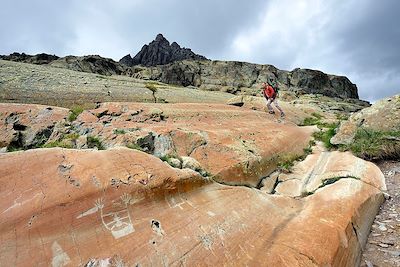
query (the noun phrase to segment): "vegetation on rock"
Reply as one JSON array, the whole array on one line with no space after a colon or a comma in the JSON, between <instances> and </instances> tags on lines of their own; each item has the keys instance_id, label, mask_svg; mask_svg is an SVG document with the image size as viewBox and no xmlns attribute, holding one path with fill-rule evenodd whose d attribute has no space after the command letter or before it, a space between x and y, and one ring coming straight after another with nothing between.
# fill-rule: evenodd
<instances>
[{"instance_id":1,"label":"vegetation on rock","mask_svg":"<svg viewBox=\"0 0 400 267\"><path fill-rule=\"evenodd\" d=\"M99 138L92 136L87 136L87 146L90 148L95 148L95 147L99 150L104 150L105 148L102 143L99 139Z\"/></svg>"},{"instance_id":2,"label":"vegetation on rock","mask_svg":"<svg viewBox=\"0 0 400 267\"><path fill-rule=\"evenodd\" d=\"M69 114L68 121L72 122L76 120L79 115L80 114L84 111L83 107L79 106L75 106L71 108L71 113Z\"/></svg>"},{"instance_id":3,"label":"vegetation on rock","mask_svg":"<svg viewBox=\"0 0 400 267\"><path fill-rule=\"evenodd\" d=\"M347 145L340 145L340 151L348 150L352 151L355 155L364 159L370 160L391 159L396 159L400 158L400 131L379 131L363 128L359 128L356 133L354 140L351 144Z\"/></svg>"}]
</instances>

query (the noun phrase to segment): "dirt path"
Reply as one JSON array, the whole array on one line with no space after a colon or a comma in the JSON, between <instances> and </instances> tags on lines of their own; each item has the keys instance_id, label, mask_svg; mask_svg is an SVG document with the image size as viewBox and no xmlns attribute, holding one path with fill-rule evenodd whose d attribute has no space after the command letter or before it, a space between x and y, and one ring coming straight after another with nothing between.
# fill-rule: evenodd
<instances>
[{"instance_id":1,"label":"dirt path","mask_svg":"<svg viewBox=\"0 0 400 267\"><path fill-rule=\"evenodd\" d=\"M381 208L379 213L376 217L361 261L361 266L366 266L370 267L374 266L385 267L400 266L400 161L386 161L378 163L378 164L385 176L388 192L391 198L384 203Z\"/></svg>"}]
</instances>

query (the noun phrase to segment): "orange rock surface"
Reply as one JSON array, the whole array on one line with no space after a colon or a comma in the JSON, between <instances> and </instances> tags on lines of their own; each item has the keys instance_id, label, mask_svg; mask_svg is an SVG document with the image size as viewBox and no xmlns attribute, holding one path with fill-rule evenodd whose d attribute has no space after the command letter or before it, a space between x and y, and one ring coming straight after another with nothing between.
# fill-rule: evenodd
<instances>
[{"instance_id":1,"label":"orange rock surface","mask_svg":"<svg viewBox=\"0 0 400 267\"><path fill-rule=\"evenodd\" d=\"M303 182L312 177L318 189L309 195L298 195L296 189L288 189L286 193L279 189L290 177L279 176L274 195L255 188L260 181L272 172L280 158L292 154L299 154L308 144L312 129L287 123L277 123L261 112L220 105L175 104L171 105L110 103L88 112L96 116L82 113L72 125L76 133L97 136L109 149L102 151L90 149L38 149L0 154L0 262L6 266L244 266L353 266L357 263L371 223L383 199L384 181L382 174L376 166L346 154L328 156L334 161L344 158L345 162L325 166L318 153L308 156L303 167L294 167L295 178ZM160 158L170 155L193 158L193 163L184 158L186 166L200 164L195 170L174 168ZM332 176L311 176L309 171L316 169L336 176L339 171L347 171L346 175L358 175L357 179L336 179L332 184L323 184L324 180ZM148 153L122 147L126 142L142 140L151 133L153 137ZM70 131L58 125L51 138ZM114 129L125 129L124 134L116 134ZM59 122L68 125L63 117ZM357 162L357 170L352 169Z\"/></svg>"}]
</instances>

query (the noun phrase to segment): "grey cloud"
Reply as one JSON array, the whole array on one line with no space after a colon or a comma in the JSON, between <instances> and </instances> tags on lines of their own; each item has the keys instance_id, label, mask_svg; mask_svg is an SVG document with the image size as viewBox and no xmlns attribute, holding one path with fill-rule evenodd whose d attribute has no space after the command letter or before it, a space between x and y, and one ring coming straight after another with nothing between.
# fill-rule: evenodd
<instances>
[{"instance_id":1,"label":"grey cloud","mask_svg":"<svg viewBox=\"0 0 400 267\"><path fill-rule=\"evenodd\" d=\"M42 52L55 53L62 51L65 45L65 41L74 37L74 30L70 22L73 18L74 10L74 2L44 0L42 1L30 1L15 0L11 1L6 1L1 3L2 10L0 21L2 25L0 28L0 54L10 53L15 51L19 52L36 53Z\"/></svg>"},{"instance_id":2,"label":"grey cloud","mask_svg":"<svg viewBox=\"0 0 400 267\"><path fill-rule=\"evenodd\" d=\"M350 0L346 1L326 0L322 1L314 0L304 2L320 4L321 11L310 17L305 16L289 22L283 21L287 12L292 11L294 3L286 0L261 0L247 1L235 0L205 1L185 0L105 0L101 2L86 0L57 1L51 0L6 0L1 3L2 10L0 34L0 54L8 54L15 51L35 54L41 52L52 53L62 56L69 54L97 54L117 60L128 53L134 54L139 51L144 44L153 40L158 33L163 33L165 37L212 59L239 60L274 65L285 70L297 67L315 68L330 73L345 75L358 85L361 98L374 100L400 92L400 54L398 50L400 46L400 34L398 10L400 10L400 2L396 0L375 1L371 0ZM268 12L274 13L274 21L268 22L267 28L273 28L272 35L253 46L248 54L232 51L232 45L236 37L247 33L258 27ZM305 13L314 13L312 7Z\"/></svg>"}]
</instances>

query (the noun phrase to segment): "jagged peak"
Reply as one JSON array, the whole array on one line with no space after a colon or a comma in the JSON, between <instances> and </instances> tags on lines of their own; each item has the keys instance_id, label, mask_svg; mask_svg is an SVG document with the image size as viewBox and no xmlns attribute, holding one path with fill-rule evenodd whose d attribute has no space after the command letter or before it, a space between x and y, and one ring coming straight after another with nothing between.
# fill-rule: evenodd
<instances>
[{"instance_id":1,"label":"jagged peak","mask_svg":"<svg viewBox=\"0 0 400 267\"><path fill-rule=\"evenodd\" d=\"M159 33L153 41L148 44L144 45L140 51L130 60L130 59L126 57L122 58L119 62L128 66L138 65L151 66L162 65L171 63L176 61L185 60L208 60L205 57L194 53L191 49L187 48L183 48L175 41L170 44L168 40L160 33Z\"/></svg>"}]
</instances>

